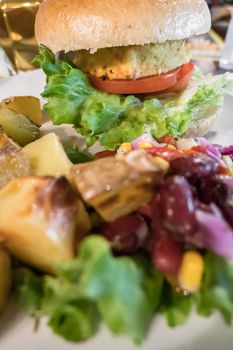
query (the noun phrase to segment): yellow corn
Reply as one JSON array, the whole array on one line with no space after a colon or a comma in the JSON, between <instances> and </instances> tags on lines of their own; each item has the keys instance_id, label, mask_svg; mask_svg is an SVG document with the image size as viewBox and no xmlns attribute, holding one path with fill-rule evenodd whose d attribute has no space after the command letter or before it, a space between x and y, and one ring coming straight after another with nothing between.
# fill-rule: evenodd
<instances>
[{"instance_id":1,"label":"yellow corn","mask_svg":"<svg viewBox=\"0 0 233 350\"><path fill-rule=\"evenodd\" d=\"M172 150L177 150L175 149L177 148L172 145L168 144L167 147L168 148Z\"/></svg>"},{"instance_id":2,"label":"yellow corn","mask_svg":"<svg viewBox=\"0 0 233 350\"><path fill-rule=\"evenodd\" d=\"M149 148L153 147L153 145L147 141L143 141L138 144L138 148L141 148L139 149L144 148Z\"/></svg>"},{"instance_id":3,"label":"yellow corn","mask_svg":"<svg viewBox=\"0 0 233 350\"><path fill-rule=\"evenodd\" d=\"M194 251L191 251L187 252L183 255L182 262L178 278L179 280L180 287L184 290L193 293L191 292L196 292L200 287L202 279L204 268L204 262L202 256L198 253Z\"/></svg>"},{"instance_id":4,"label":"yellow corn","mask_svg":"<svg viewBox=\"0 0 233 350\"><path fill-rule=\"evenodd\" d=\"M160 157L156 156L157 157L153 157L155 163L159 165L164 169L166 169L167 172L169 168L169 162L164 159Z\"/></svg>"},{"instance_id":5,"label":"yellow corn","mask_svg":"<svg viewBox=\"0 0 233 350\"><path fill-rule=\"evenodd\" d=\"M119 147L118 152L121 153L127 153L132 151L132 147L130 143L124 143Z\"/></svg>"}]
</instances>

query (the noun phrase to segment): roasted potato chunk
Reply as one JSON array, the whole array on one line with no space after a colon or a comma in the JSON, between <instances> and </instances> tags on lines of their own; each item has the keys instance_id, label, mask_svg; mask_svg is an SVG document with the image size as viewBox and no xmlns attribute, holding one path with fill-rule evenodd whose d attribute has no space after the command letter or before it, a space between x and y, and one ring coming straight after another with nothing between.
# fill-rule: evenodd
<instances>
[{"instance_id":1,"label":"roasted potato chunk","mask_svg":"<svg viewBox=\"0 0 233 350\"><path fill-rule=\"evenodd\" d=\"M22 152L26 155L30 162L32 173L32 175L41 176L46 175L53 176L57 176L68 175L72 164L68 158L60 141L58 135L51 133L44 136L38 140L31 143L23 148Z\"/></svg>"},{"instance_id":2,"label":"roasted potato chunk","mask_svg":"<svg viewBox=\"0 0 233 350\"><path fill-rule=\"evenodd\" d=\"M57 179L52 177L28 177L14 180L7 184L0 192L0 238L11 254L27 264L46 272L52 273L56 262L73 258L75 253L75 246L76 234L78 234L78 226L80 201L77 194L73 189L65 177Z\"/></svg>"},{"instance_id":3,"label":"roasted potato chunk","mask_svg":"<svg viewBox=\"0 0 233 350\"><path fill-rule=\"evenodd\" d=\"M5 185L11 180L18 177L30 175L30 166L27 157L20 152L20 147L11 140L7 135L0 131L0 189Z\"/></svg>"},{"instance_id":4,"label":"roasted potato chunk","mask_svg":"<svg viewBox=\"0 0 233 350\"><path fill-rule=\"evenodd\" d=\"M0 124L3 128L6 134L10 137L21 146L24 146L29 143L32 142L38 138L40 133L39 128L36 124L32 123L32 121L23 114L21 114L17 113L10 109L2 107L0 107Z\"/></svg>"},{"instance_id":5,"label":"roasted potato chunk","mask_svg":"<svg viewBox=\"0 0 233 350\"><path fill-rule=\"evenodd\" d=\"M76 186L84 201L95 208L98 213L107 221L112 221L135 210L143 203L148 201L152 198L156 184L161 180L168 168L168 163L162 159L154 158L146 153L144 150L139 150L131 152L124 156L122 155L100 159L89 163L76 165L71 168L71 179Z\"/></svg>"},{"instance_id":6,"label":"roasted potato chunk","mask_svg":"<svg viewBox=\"0 0 233 350\"><path fill-rule=\"evenodd\" d=\"M32 122L38 125L41 125L43 121L43 118L41 110L40 101L39 99L33 96L13 96L15 97L10 97L2 101L0 106L3 107L10 109L16 112L16 113L23 114L29 118Z\"/></svg>"},{"instance_id":7,"label":"roasted potato chunk","mask_svg":"<svg viewBox=\"0 0 233 350\"><path fill-rule=\"evenodd\" d=\"M11 282L12 282L11 265L11 259L9 253L8 253L0 247L0 315L6 305L7 300L10 292Z\"/></svg>"}]
</instances>

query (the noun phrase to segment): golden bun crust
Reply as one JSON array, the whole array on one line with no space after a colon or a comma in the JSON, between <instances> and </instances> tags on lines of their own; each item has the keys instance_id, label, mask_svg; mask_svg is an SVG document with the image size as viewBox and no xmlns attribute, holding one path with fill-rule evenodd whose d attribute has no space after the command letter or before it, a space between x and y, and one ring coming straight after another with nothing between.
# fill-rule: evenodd
<instances>
[{"instance_id":1,"label":"golden bun crust","mask_svg":"<svg viewBox=\"0 0 233 350\"><path fill-rule=\"evenodd\" d=\"M138 45L153 43L164 42L168 40L179 40L187 38L193 35L198 35L207 32L210 28L211 22L209 10L205 0L104 0L44 0L39 9L36 19L35 30L38 43L47 47L55 53L64 50L65 52L83 49L95 51L101 48L121 46Z\"/></svg>"}]
</instances>

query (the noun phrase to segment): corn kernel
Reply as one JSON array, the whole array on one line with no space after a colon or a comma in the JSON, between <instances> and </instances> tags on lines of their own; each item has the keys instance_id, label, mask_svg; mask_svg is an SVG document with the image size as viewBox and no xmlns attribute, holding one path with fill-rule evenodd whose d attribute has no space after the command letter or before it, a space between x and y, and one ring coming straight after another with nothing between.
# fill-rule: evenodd
<instances>
[{"instance_id":1,"label":"corn kernel","mask_svg":"<svg viewBox=\"0 0 233 350\"><path fill-rule=\"evenodd\" d=\"M132 147L130 143L124 143L119 147L118 152L119 153L120 153L124 154L132 151Z\"/></svg>"},{"instance_id":2,"label":"corn kernel","mask_svg":"<svg viewBox=\"0 0 233 350\"><path fill-rule=\"evenodd\" d=\"M138 144L138 148L149 148L153 147L153 145L147 141L143 141Z\"/></svg>"},{"instance_id":3,"label":"corn kernel","mask_svg":"<svg viewBox=\"0 0 233 350\"><path fill-rule=\"evenodd\" d=\"M175 149L177 148L172 145L168 144L167 147L167 148L173 150L177 150Z\"/></svg>"},{"instance_id":4,"label":"corn kernel","mask_svg":"<svg viewBox=\"0 0 233 350\"><path fill-rule=\"evenodd\" d=\"M158 157L153 157L155 163L161 166L161 168L165 170L166 171L168 171L170 164L169 166L169 162L162 158L157 156Z\"/></svg>"},{"instance_id":5,"label":"corn kernel","mask_svg":"<svg viewBox=\"0 0 233 350\"><path fill-rule=\"evenodd\" d=\"M191 292L196 292L200 287L202 279L204 268L204 262L202 256L198 253L194 251L191 251L187 252L183 255L182 262L178 278L179 280L180 286L183 290L193 293Z\"/></svg>"}]
</instances>

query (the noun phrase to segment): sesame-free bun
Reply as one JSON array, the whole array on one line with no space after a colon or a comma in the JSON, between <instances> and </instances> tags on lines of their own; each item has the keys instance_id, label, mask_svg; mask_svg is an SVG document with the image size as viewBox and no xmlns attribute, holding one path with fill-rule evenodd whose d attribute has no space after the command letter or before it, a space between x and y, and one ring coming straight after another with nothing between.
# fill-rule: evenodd
<instances>
[{"instance_id":1,"label":"sesame-free bun","mask_svg":"<svg viewBox=\"0 0 233 350\"><path fill-rule=\"evenodd\" d=\"M188 137L202 137L206 135L212 129L216 123L217 119L221 112L221 107L217 112L212 115L197 121L191 123L191 125L189 129L183 136Z\"/></svg>"},{"instance_id":2,"label":"sesame-free bun","mask_svg":"<svg viewBox=\"0 0 233 350\"><path fill-rule=\"evenodd\" d=\"M139 45L162 42L169 40L178 40L185 39L193 35L198 35L207 32L210 28L211 22L209 10L205 0L44 0L39 9L36 19L35 30L38 43L47 47L55 53L61 51L65 52L83 49L94 51L103 48L120 46Z\"/></svg>"}]
</instances>

